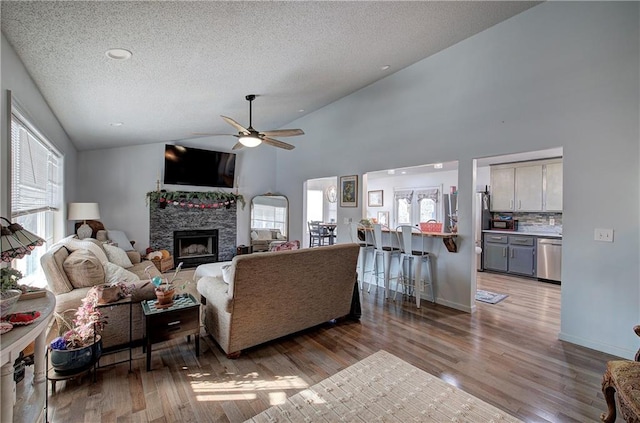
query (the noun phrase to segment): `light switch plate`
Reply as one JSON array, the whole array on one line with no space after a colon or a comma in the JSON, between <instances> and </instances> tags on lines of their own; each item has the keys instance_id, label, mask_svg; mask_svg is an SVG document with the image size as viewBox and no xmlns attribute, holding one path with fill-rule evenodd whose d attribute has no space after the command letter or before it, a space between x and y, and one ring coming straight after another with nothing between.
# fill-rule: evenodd
<instances>
[{"instance_id":1,"label":"light switch plate","mask_svg":"<svg viewBox=\"0 0 640 423\"><path fill-rule=\"evenodd\" d=\"M594 238L596 241L607 242L613 242L613 238L614 230L612 229L596 228L594 231Z\"/></svg>"}]
</instances>

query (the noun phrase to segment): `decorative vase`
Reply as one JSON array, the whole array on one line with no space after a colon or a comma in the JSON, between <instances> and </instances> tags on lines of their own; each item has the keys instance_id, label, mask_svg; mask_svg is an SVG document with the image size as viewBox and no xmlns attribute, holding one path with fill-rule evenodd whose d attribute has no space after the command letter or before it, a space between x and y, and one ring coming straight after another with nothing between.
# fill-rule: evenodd
<instances>
[{"instance_id":1,"label":"decorative vase","mask_svg":"<svg viewBox=\"0 0 640 423\"><path fill-rule=\"evenodd\" d=\"M50 358L51 364L56 373L63 375L68 375L83 371L89 368L100 358L102 351L102 339L98 334L96 343L84 347L67 350L62 350L52 349L50 352Z\"/></svg>"},{"instance_id":2,"label":"decorative vase","mask_svg":"<svg viewBox=\"0 0 640 423\"><path fill-rule=\"evenodd\" d=\"M157 299L157 306L162 306L166 307L170 306L173 302L173 298L175 293L175 289L176 288L172 287L164 290L156 289L155 291Z\"/></svg>"}]
</instances>

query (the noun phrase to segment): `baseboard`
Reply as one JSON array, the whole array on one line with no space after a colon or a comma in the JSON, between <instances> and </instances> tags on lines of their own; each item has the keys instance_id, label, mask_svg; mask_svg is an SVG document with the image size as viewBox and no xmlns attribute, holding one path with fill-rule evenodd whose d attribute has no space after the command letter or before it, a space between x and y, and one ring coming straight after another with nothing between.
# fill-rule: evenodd
<instances>
[{"instance_id":1,"label":"baseboard","mask_svg":"<svg viewBox=\"0 0 640 423\"><path fill-rule=\"evenodd\" d=\"M626 359L633 360L636 351L633 351L594 341L566 334L567 333L560 332L558 339L564 341L574 344L609 354Z\"/></svg>"},{"instance_id":2,"label":"baseboard","mask_svg":"<svg viewBox=\"0 0 640 423\"><path fill-rule=\"evenodd\" d=\"M461 304L454 302L448 301L441 298L437 298L436 303L447 307L462 311L468 313L473 313L475 310L475 304L470 307L466 305Z\"/></svg>"}]
</instances>

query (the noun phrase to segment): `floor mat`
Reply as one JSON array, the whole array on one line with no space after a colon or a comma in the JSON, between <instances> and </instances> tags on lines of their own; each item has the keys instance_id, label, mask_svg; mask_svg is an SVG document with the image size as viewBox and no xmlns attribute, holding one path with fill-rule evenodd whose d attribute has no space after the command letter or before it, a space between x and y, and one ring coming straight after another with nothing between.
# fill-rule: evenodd
<instances>
[{"instance_id":1,"label":"floor mat","mask_svg":"<svg viewBox=\"0 0 640 423\"><path fill-rule=\"evenodd\" d=\"M503 300L509 296L506 294L500 294L478 289L475 297L476 301L479 301L492 304L495 304Z\"/></svg>"}]
</instances>

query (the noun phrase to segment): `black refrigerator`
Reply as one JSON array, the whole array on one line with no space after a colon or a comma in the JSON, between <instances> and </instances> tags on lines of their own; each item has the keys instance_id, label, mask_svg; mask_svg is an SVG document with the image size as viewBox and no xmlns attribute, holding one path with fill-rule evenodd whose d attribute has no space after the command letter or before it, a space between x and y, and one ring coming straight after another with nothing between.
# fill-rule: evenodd
<instances>
[{"instance_id":1,"label":"black refrigerator","mask_svg":"<svg viewBox=\"0 0 640 423\"><path fill-rule=\"evenodd\" d=\"M490 210L490 196L488 192L477 192L475 196L475 218L476 222L475 239L475 243L476 247L483 248L483 230L490 228L491 213ZM477 264L477 271L483 271L483 253L479 254L476 254Z\"/></svg>"}]
</instances>

